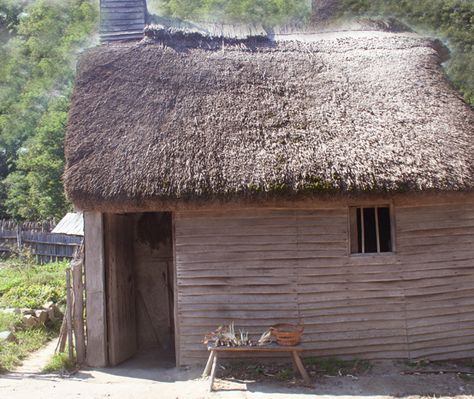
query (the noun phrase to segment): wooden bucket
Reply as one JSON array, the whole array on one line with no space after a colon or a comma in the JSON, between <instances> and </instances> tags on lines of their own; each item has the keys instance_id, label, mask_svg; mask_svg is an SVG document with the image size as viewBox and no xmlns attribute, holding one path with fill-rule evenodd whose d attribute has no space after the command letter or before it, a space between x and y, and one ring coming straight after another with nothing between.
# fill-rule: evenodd
<instances>
[{"instance_id":1,"label":"wooden bucket","mask_svg":"<svg viewBox=\"0 0 474 399\"><path fill-rule=\"evenodd\" d=\"M281 324L276 324L270 328L273 337L275 337L278 344L284 346L295 346L299 344L304 330L304 325L299 325L287 324L283 323Z\"/></svg>"}]
</instances>

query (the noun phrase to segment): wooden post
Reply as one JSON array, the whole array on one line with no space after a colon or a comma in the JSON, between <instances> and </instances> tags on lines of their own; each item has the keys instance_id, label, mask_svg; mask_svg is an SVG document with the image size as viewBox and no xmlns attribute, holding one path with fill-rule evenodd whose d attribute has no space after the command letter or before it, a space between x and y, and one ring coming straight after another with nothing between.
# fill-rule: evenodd
<instances>
[{"instance_id":1,"label":"wooden post","mask_svg":"<svg viewBox=\"0 0 474 399\"><path fill-rule=\"evenodd\" d=\"M212 363L209 382L209 391L213 392L213 386L215 378L216 371L217 365L218 354L216 353L214 353L214 357Z\"/></svg>"},{"instance_id":2,"label":"wooden post","mask_svg":"<svg viewBox=\"0 0 474 399\"><path fill-rule=\"evenodd\" d=\"M67 339L67 324L66 317L63 317L63 319L60 330L58 342L55 352L58 353L62 353L65 351Z\"/></svg>"},{"instance_id":3,"label":"wooden post","mask_svg":"<svg viewBox=\"0 0 474 399\"><path fill-rule=\"evenodd\" d=\"M211 349L209 357L204 370L202 374L202 377L208 377L212 366L215 355L215 351L212 351Z\"/></svg>"},{"instance_id":4,"label":"wooden post","mask_svg":"<svg viewBox=\"0 0 474 399\"><path fill-rule=\"evenodd\" d=\"M19 224L17 224L16 234L17 236L17 244L19 256L19 257L21 260L23 256L22 251L22 242L21 229L21 225Z\"/></svg>"},{"instance_id":5,"label":"wooden post","mask_svg":"<svg viewBox=\"0 0 474 399\"><path fill-rule=\"evenodd\" d=\"M304 366L300 357L299 353L295 351L292 351L292 356L294 363L296 366L306 384L311 385L311 380Z\"/></svg>"},{"instance_id":6,"label":"wooden post","mask_svg":"<svg viewBox=\"0 0 474 399\"><path fill-rule=\"evenodd\" d=\"M69 267L66 271L66 292L67 296L66 297L67 303L66 316L67 324L68 346L68 351L69 361L73 363L74 353L73 333L72 322L72 299L71 276L71 271Z\"/></svg>"},{"instance_id":7,"label":"wooden post","mask_svg":"<svg viewBox=\"0 0 474 399\"><path fill-rule=\"evenodd\" d=\"M181 355L180 323L179 303L177 283L178 279L177 274L178 265L176 255L176 214L174 211L171 216L172 218L172 250L173 272L173 303L174 311L173 309L175 347L176 367L182 366Z\"/></svg>"},{"instance_id":8,"label":"wooden post","mask_svg":"<svg viewBox=\"0 0 474 399\"><path fill-rule=\"evenodd\" d=\"M85 234L84 238L85 258L86 305L87 336L86 359L87 364L92 367L104 367L108 365L107 340L105 282L105 273L103 215L97 212L84 212L84 224Z\"/></svg>"},{"instance_id":9,"label":"wooden post","mask_svg":"<svg viewBox=\"0 0 474 399\"><path fill-rule=\"evenodd\" d=\"M73 315L73 320L76 349L76 354L78 365L84 364L86 352L85 343L84 320L84 303L83 266L83 252L80 250L76 259L71 262L74 300Z\"/></svg>"}]
</instances>

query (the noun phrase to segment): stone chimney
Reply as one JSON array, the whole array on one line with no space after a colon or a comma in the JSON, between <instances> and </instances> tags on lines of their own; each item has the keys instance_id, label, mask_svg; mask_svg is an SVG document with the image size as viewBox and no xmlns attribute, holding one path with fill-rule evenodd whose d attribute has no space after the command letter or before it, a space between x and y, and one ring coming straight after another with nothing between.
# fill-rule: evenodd
<instances>
[{"instance_id":1,"label":"stone chimney","mask_svg":"<svg viewBox=\"0 0 474 399\"><path fill-rule=\"evenodd\" d=\"M101 42L108 42L120 40L140 40L143 38L147 12L147 7L146 0L100 0L100 34Z\"/></svg>"}]
</instances>

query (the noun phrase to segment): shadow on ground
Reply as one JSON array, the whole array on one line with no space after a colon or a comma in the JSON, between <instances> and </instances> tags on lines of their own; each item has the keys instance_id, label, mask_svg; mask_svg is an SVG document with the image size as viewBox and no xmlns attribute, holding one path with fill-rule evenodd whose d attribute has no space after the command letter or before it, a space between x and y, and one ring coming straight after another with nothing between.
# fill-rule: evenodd
<instances>
[{"instance_id":1,"label":"shadow on ground","mask_svg":"<svg viewBox=\"0 0 474 399\"><path fill-rule=\"evenodd\" d=\"M408 365L402 362L374 362L370 368L359 375L323 375L312 372L313 386L307 387L299 378L289 375L288 379L283 381L270 375L265 378L248 378L244 375L232 376L232 372L223 369L219 370L214 387L217 392L225 396L233 392L240 392L269 394L286 396L292 394L307 396L321 395L370 397L375 396L391 396L401 398L411 396L437 397L444 396L474 395L474 369L458 363L432 364L421 367ZM115 368L110 368L80 371L73 378L77 380L87 380L95 377L98 371L104 377L114 381L120 378L146 380L155 383L165 383L186 382L203 384L201 377L202 368L196 367L175 368L174 359L153 352L139 355Z\"/></svg>"}]
</instances>

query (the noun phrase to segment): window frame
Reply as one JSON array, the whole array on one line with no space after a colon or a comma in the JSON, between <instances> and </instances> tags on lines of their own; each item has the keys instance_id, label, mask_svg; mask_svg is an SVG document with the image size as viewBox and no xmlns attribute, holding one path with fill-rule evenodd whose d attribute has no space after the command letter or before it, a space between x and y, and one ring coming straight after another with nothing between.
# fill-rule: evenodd
<instances>
[{"instance_id":1,"label":"window frame","mask_svg":"<svg viewBox=\"0 0 474 399\"><path fill-rule=\"evenodd\" d=\"M372 202L369 201L365 202L350 203L347 208L348 220L348 257L370 257L391 256L395 254L397 249L396 241L395 214L395 210L392 202L390 201ZM389 208L391 243L391 251L385 252L352 252L354 227L357 235L357 221L353 222L351 212L352 208ZM377 247L380 248L380 244L379 227L377 222L376 226L377 238ZM375 213L378 219L377 211Z\"/></svg>"}]
</instances>

